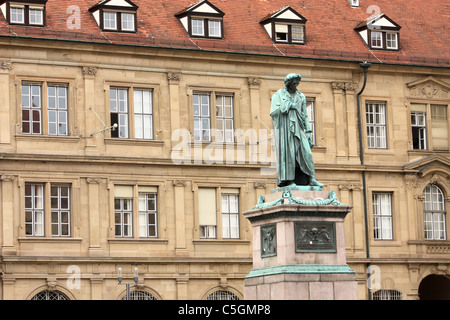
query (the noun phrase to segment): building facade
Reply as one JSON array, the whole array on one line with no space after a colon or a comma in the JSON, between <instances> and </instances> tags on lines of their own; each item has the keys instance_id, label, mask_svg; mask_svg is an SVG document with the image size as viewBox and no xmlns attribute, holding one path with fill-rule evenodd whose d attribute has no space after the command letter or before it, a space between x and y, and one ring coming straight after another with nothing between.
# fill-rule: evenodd
<instances>
[{"instance_id":1,"label":"building facade","mask_svg":"<svg viewBox=\"0 0 450 320\"><path fill-rule=\"evenodd\" d=\"M244 278L252 268L252 229L242 213L254 207L259 196L277 187L270 115L270 96L282 87L285 75L292 72L303 75L299 90L306 94L315 143L313 154L318 180L337 193L340 202L354 207L345 222L347 262L357 275L359 299L405 299L448 298L450 267L449 215L450 197L450 154L449 149L450 59L448 41L440 16L450 12L450 5L431 0L426 7L418 1L336 1L326 5L310 0L300 4L284 0L256 3L252 1L170 1L90 1L0 1L0 226L0 300L54 299L124 299L126 291L123 283L132 282L133 298L165 300L184 299L243 299Z\"/></svg>"}]
</instances>

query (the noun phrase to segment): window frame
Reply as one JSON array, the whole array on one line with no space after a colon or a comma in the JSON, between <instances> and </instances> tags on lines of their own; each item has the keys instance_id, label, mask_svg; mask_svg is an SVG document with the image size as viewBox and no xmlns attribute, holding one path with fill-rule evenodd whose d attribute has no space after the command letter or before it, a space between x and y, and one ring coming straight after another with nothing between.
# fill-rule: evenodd
<instances>
[{"instance_id":1,"label":"window frame","mask_svg":"<svg viewBox=\"0 0 450 320\"><path fill-rule=\"evenodd\" d=\"M366 141L368 149L379 149L386 150L389 148L388 141L388 126L387 121L388 105L386 101L369 101L369 100L365 102L365 115L366 137ZM376 115L382 113L374 111L373 106L384 106L384 111L382 119L385 121L383 122L372 122L374 123L368 121L368 116L372 113L372 120L376 121L377 119ZM377 129L383 129L382 132L384 132L384 138L379 133ZM369 128L373 128L373 135L369 133ZM385 143L379 144L377 141L383 139ZM372 109L370 113L369 112L369 104ZM371 138L374 141L371 144Z\"/></svg>"},{"instance_id":2,"label":"window frame","mask_svg":"<svg viewBox=\"0 0 450 320\"><path fill-rule=\"evenodd\" d=\"M139 238L158 238L158 196L157 192L146 192L138 191L138 202L139 234ZM150 194L152 195L154 202L154 209L149 209L148 204ZM142 194L144 197L144 201L145 205L143 209L141 209L141 198ZM151 226L154 228L154 235L150 235L149 230ZM141 232L141 227L145 225L145 233L144 236ZM145 222L143 225L141 222L141 215L143 215ZM150 222L150 216L154 216L154 223Z\"/></svg>"},{"instance_id":3,"label":"window frame","mask_svg":"<svg viewBox=\"0 0 450 320\"><path fill-rule=\"evenodd\" d=\"M71 237L71 186L62 184L51 184L50 189L51 223L51 237ZM67 208L62 207L61 203L64 198L67 198ZM62 196L62 188L67 188L67 196ZM62 214L67 214L68 222L63 222ZM57 197L53 196L53 188L57 188ZM55 214L57 215L57 219L56 224L53 220L53 215ZM57 203L56 209L53 205L53 199L56 199ZM53 228L54 224L58 230L55 235ZM63 232L63 228L66 224L67 228L67 232Z\"/></svg>"},{"instance_id":4,"label":"window frame","mask_svg":"<svg viewBox=\"0 0 450 320\"><path fill-rule=\"evenodd\" d=\"M221 40L219 39L224 39L224 35L223 16L215 14L201 14L188 14L188 32L189 36L193 38L212 39ZM219 22L220 25L218 29L220 33L219 35L212 34L210 31L210 22ZM200 25L194 28L194 21L197 21L197 23L201 23L201 27L202 32L200 33L194 32L194 30L200 27Z\"/></svg>"},{"instance_id":5,"label":"window frame","mask_svg":"<svg viewBox=\"0 0 450 320\"><path fill-rule=\"evenodd\" d=\"M109 134L109 138L118 140L139 141L155 141L156 134L159 127L158 122L159 117L155 106L157 103L157 95L156 88L145 85L133 85L131 86L120 83L109 85L108 95L107 93L106 98L108 106L108 113L109 125L112 129ZM119 112L119 108L116 108L117 112L111 112L111 103L112 99L111 92L113 90L122 90L126 91L126 112L124 111ZM149 92L149 108L151 109L151 113L143 113L136 112L136 105L137 101L136 96L137 92ZM136 121L139 115L144 115L141 129L144 134L142 137L136 132L140 128L136 125ZM120 118L119 114L126 115L127 120L126 123L119 123ZM149 128L145 125L144 116L150 116ZM125 128L127 132L126 136L120 136L120 127ZM113 114L117 114L117 122L113 118ZM117 123L117 127L118 128L113 128L114 123ZM119 101L116 95L116 103ZM146 137L145 133L150 134L150 135ZM144 112L144 108L141 109Z\"/></svg>"},{"instance_id":6,"label":"window frame","mask_svg":"<svg viewBox=\"0 0 450 320\"><path fill-rule=\"evenodd\" d=\"M222 231L222 239L241 239L240 232L240 208L239 193L235 193L221 192L221 207ZM235 197L236 202L236 206L237 212L231 212L231 197ZM233 231L232 220L233 216L237 222L237 226L233 226L238 229L234 231L234 236ZM228 210L225 210L224 205L224 196L227 203ZM226 225L223 220L228 220L228 224ZM228 228L227 232L224 231Z\"/></svg>"},{"instance_id":7,"label":"window frame","mask_svg":"<svg viewBox=\"0 0 450 320\"><path fill-rule=\"evenodd\" d=\"M105 8L107 9L100 9L100 27L103 31L108 32L131 33L137 33L138 28L137 21L137 10L115 9L111 9ZM125 14L133 16L133 29L125 29L123 26L123 18ZM105 15L110 14L114 15L115 27L106 27L105 20L106 22Z\"/></svg>"},{"instance_id":8,"label":"window frame","mask_svg":"<svg viewBox=\"0 0 450 320\"><path fill-rule=\"evenodd\" d=\"M221 187L204 184L197 184L194 188L194 194L195 198L194 205L196 213L196 219L195 238L202 240L229 241L238 240L244 240L242 229L243 225L242 220L242 191L241 187L233 186L225 186ZM232 195L237 197L237 213L231 213L237 215L237 237L228 237L224 232L224 227L223 220L227 214L224 210L222 201L224 195ZM200 225L200 204L199 195L200 189L208 189L212 192L214 189L215 213L214 217L215 221L215 225Z\"/></svg>"},{"instance_id":9,"label":"window frame","mask_svg":"<svg viewBox=\"0 0 450 320\"><path fill-rule=\"evenodd\" d=\"M448 152L450 149L450 140L448 136L450 132L449 123L450 123L449 110L450 105L448 102L436 100L435 101L415 99L408 102L410 116L408 121L409 129L409 137L410 141L409 146L410 151L419 152ZM447 149L436 149L436 144L435 137L433 134L433 128L435 123L432 118L433 116L433 112L432 110L433 106L439 106L444 107L447 118L442 121L447 124L446 131L447 129ZM414 139L413 128L418 127L413 122L411 118L413 113L425 113L425 125L421 127L425 128L426 133L425 142L426 146L422 149L418 149L414 148ZM415 109L420 109L412 105L424 105L422 106L423 111L415 111Z\"/></svg>"},{"instance_id":10,"label":"window frame","mask_svg":"<svg viewBox=\"0 0 450 320\"><path fill-rule=\"evenodd\" d=\"M422 205L424 228L423 227L424 235L424 239L427 241L447 241L447 225L446 220L447 216L446 207L446 200L444 192L438 185L432 183L426 185L423 190L422 194L423 200L423 207ZM432 191L434 190L438 192L437 197L442 199L436 204L442 206L443 210L435 209L436 202L433 202L435 193ZM431 209L426 208L428 202L431 204ZM436 223L439 224L440 223L442 228L436 228ZM430 192L426 192L428 188L430 188ZM427 219L427 216L431 216L431 219ZM427 201L427 198L431 200L431 201ZM431 236L427 236L427 234L431 234ZM430 196L426 197L428 193ZM439 220L435 218L440 217ZM429 225L432 228L428 228Z\"/></svg>"},{"instance_id":11,"label":"window frame","mask_svg":"<svg viewBox=\"0 0 450 320\"><path fill-rule=\"evenodd\" d=\"M21 135L26 136L34 136L57 137L62 138L71 136L72 129L75 119L73 113L72 105L74 100L72 94L72 81L56 80L46 80L38 81L23 79L18 82L20 89L20 94L18 91L18 101L20 101L18 117L20 119L21 127ZM65 88L65 95L64 100L66 104L64 107L59 107L59 101L57 109L50 107L50 96L49 91L51 87L61 88ZM33 95L31 90L32 86L39 87L39 107L33 108L31 107ZM56 122L50 121L50 111L54 111L58 114L56 117ZM33 122L39 123L39 133L32 128ZM55 123L56 129L56 134L50 132L51 123ZM34 121L34 114L32 110L39 112L39 121ZM64 123L65 133L61 133L58 129L62 123ZM28 106L24 104L24 96L29 95ZM59 117L61 112L65 114L65 124ZM29 110L29 120L26 120L24 111ZM30 87L28 94L24 94L24 87ZM29 122L28 131L25 128L25 123ZM55 97L55 105L58 96Z\"/></svg>"},{"instance_id":12,"label":"window frame","mask_svg":"<svg viewBox=\"0 0 450 320\"><path fill-rule=\"evenodd\" d=\"M73 224L73 191L74 186L72 182L56 181L47 182L28 180L28 179L23 182L23 192L21 196L24 200L23 206L24 214L22 222L25 227L23 233L24 236L29 239L38 238L58 239L67 238L73 238L72 232ZM61 187L68 188L67 204L67 208L53 208L52 201L55 197L52 197L52 187ZM54 212L66 212L68 217L67 226L67 234L62 234L59 232L56 234L53 233L53 226L54 224L52 218ZM38 186L42 188L42 208L31 208L27 206L28 198L33 198L30 200L34 201L33 194L29 195L27 193L27 189L34 186ZM36 233L35 230L36 219L34 214L36 210L40 210L42 214L42 233ZM27 233L27 225L31 224L32 225L31 233ZM31 211L31 222L27 217L27 213ZM59 219L56 223L59 229L60 220Z\"/></svg>"},{"instance_id":13,"label":"window frame","mask_svg":"<svg viewBox=\"0 0 450 320\"><path fill-rule=\"evenodd\" d=\"M10 25L18 25L34 27L46 27L46 1L37 1L33 3L18 1L6 1L6 13L7 23ZM31 10L36 10L41 11L41 23L31 22ZM22 17L21 21L12 21L12 15L13 17L12 10L13 8L22 9Z\"/></svg>"},{"instance_id":14,"label":"window frame","mask_svg":"<svg viewBox=\"0 0 450 320\"><path fill-rule=\"evenodd\" d=\"M236 93L226 90L217 90L192 90L190 114L191 112L192 141L195 143L219 143L230 144L236 142L236 136L235 132L237 125L238 110L236 103ZM220 107L217 102L218 98L222 98L222 102L227 97L231 97L231 107L232 117L226 116L226 113L222 112L222 116L218 115ZM202 104L201 99L197 99L200 103L195 103L196 98L193 96L206 97L207 95L209 104L208 115L204 114L202 116L202 108L205 104ZM201 121L198 123L203 123L202 120L209 120L209 127L205 130L203 126L196 128L196 120ZM233 129L226 129L226 127L219 130L218 122L220 121L224 124L231 121ZM200 139L197 139L197 134L195 133L199 131L209 131L208 139L203 139L203 134L200 135ZM199 111L199 115L195 111L195 105L198 105ZM227 139L226 130L231 134L231 138ZM222 111L226 110L227 105L222 105ZM224 133L220 139L219 135L220 130Z\"/></svg>"},{"instance_id":15,"label":"window frame","mask_svg":"<svg viewBox=\"0 0 450 320\"><path fill-rule=\"evenodd\" d=\"M394 233L393 200L393 192L383 192L373 191L372 194L372 204L373 226L373 239L377 241L379 240L388 241L394 240ZM388 203L383 204L381 196L387 196ZM384 223L388 223L389 227L388 229L384 228L383 229ZM387 218L388 222L385 222ZM391 231L385 231L383 230L389 230ZM385 234L387 232L390 234ZM383 206L385 210L383 210Z\"/></svg>"},{"instance_id":16,"label":"window frame","mask_svg":"<svg viewBox=\"0 0 450 320\"><path fill-rule=\"evenodd\" d=\"M295 23L291 21L287 22L283 22L283 20L272 21L272 39L274 43L287 44L305 45L306 43L306 28L305 23ZM297 27L302 27L303 31L303 40L299 41L294 40L293 37L293 33L292 29L294 26ZM277 26L286 26L287 28L286 36L286 40L279 40L277 37L278 34L283 32L277 32Z\"/></svg>"},{"instance_id":17,"label":"window frame","mask_svg":"<svg viewBox=\"0 0 450 320\"><path fill-rule=\"evenodd\" d=\"M161 185L152 183L140 183L136 184L135 182L128 183L124 181L116 181L111 183L109 187L110 193L110 225L113 226L109 234L111 240L117 240L121 241L123 239L140 241L161 241L160 225L161 221L160 216L160 205L163 189ZM125 210L129 215L129 223L127 224L130 234L124 236L123 229L124 223L122 205L116 210L116 200L128 199L132 207ZM140 203L142 194L154 194L155 207L154 210L141 210ZM147 224L149 215L154 215L154 227L155 235L149 235L148 230L149 223ZM147 231L144 236L141 232L141 214L145 216L145 224ZM121 194L121 191L117 192L119 188L124 188L126 194ZM117 227L120 227L120 234L117 233ZM147 205L144 209L148 209Z\"/></svg>"},{"instance_id":18,"label":"window frame","mask_svg":"<svg viewBox=\"0 0 450 320\"><path fill-rule=\"evenodd\" d=\"M393 51L399 51L400 49L400 34L398 30L398 28L389 29L389 30L381 28L374 27L374 29L368 28L368 45L370 49L380 50ZM393 40L388 40L388 34L390 35L394 35L394 33L396 37L395 42L395 46L388 46L388 41L392 41ZM374 45L373 42L373 38L372 38L374 34L379 34L380 36L380 45Z\"/></svg>"},{"instance_id":19,"label":"window frame","mask_svg":"<svg viewBox=\"0 0 450 320\"><path fill-rule=\"evenodd\" d=\"M115 237L118 238L133 238L134 236L133 228L134 228L133 210L134 206L133 202L133 198L118 197L114 197L114 217L115 225L114 223ZM125 221L125 217L129 217L129 222ZM128 203L126 209L124 203ZM116 206L118 201L119 207ZM125 230L127 230L127 234L125 234ZM118 230L120 231L118 234Z\"/></svg>"}]
</instances>

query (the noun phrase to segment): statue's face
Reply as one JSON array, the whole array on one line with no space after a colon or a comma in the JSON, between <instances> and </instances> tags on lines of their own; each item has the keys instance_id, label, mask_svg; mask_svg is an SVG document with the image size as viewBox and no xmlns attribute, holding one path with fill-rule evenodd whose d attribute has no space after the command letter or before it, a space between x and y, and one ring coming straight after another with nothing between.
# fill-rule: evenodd
<instances>
[{"instance_id":1,"label":"statue's face","mask_svg":"<svg viewBox=\"0 0 450 320\"><path fill-rule=\"evenodd\" d=\"M296 92L295 91L298 86L300 82L300 79L296 78L292 80L287 84L287 87L288 91L292 93L292 92Z\"/></svg>"}]
</instances>

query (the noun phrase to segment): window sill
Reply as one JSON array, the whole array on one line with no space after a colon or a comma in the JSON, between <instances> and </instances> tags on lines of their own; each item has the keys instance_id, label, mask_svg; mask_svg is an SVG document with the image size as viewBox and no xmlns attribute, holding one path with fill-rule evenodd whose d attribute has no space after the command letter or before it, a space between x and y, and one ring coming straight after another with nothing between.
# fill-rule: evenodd
<instances>
[{"instance_id":1,"label":"window sill","mask_svg":"<svg viewBox=\"0 0 450 320\"><path fill-rule=\"evenodd\" d=\"M119 138L105 138L104 140L105 144L114 145L139 145L158 146L162 146L164 145L164 141L160 140L140 139Z\"/></svg>"},{"instance_id":2,"label":"window sill","mask_svg":"<svg viewBox=\"0 0 450 320\"><path fill-rule=\"evenodd\" d=\"M437 151L429 150L418 150L412 149L414 150L408 150L408 155L412 155L416 156L418 155L423 156L427 156L435 154L446 153L450 153L450 151L448 150L441 150Z\"/></svg>"},{"instance_id":3,"label":"window sill","mask_svg":"<svg viewBox=\"0 0 450 320\"><path fill-rule=\"evenodd\" d=\"M45 242L80 242L84 239L80 238L66 237L35 237L29 236L31 237L19 237L18 239L19 243L34 242L34 243Z\"/></svg>"},{"instance_id":4,"label":"window sill","mask_svg":"<svg viewBox=\"0 0 450 320\"><path fill-rule=\"evenodd\" d=\"M15 135L16 140L19 141L34 140L46 142L63 142L78 143L81 137L77 136L68 136L38 135L31 135L33 134L28 135L24 134L19 134L21 135Z\"/></svg>"},{"instance_id":5,"label":"window sill","mask_svg":"<svg viewBox=\"0 0 450 320\"><path fill-rule=\"evenodd\" d=\"M168 244L168 239L152 238L109 238L108 241L110 243L133 243L140 242L151 243L155 243Z\"/></svg>"},{"instance_id":6,"label":"window sill","mask_svg":"<svg viewBox=\"0 0 450 320\"><path fill-rule=\"evenodd\" d=\"M210 244L250 244L250 242L249 240L239 239L195 239L197 240L193 240L193 242L196 246L198 243L199 245Z\"/></svg>"}]
</instances>

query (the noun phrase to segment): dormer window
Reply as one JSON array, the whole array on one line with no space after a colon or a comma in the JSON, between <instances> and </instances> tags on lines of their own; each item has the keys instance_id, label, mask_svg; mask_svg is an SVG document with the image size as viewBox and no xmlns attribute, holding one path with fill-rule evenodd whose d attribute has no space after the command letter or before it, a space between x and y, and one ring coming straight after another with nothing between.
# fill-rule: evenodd
<instances>
[{"instance_id":1,"label":"dormer window","mask_svg":"<svg viewBox=\"0 0 450 320\"><path fill-rule=\"evenodd\" d=\"M20 0L3 2L0 6L1 10L9 24L13 25L36 26L41 27L45 25L45 7L47 0L36 0L34 1L30 0L24 1Z\"/></svg>"},{"instance_id":2,"label":"dormer window","mask_svg":"<svg viewBox=\"0 0 450 320\"><path fill-rule=\"evenodd\" d=\"M175 15L180 21L191 38L222 39L223 37L223 19L224 13L216 7L206 0L203 0L179 12Z\"/></svg>"},{"instance_id":3,"label":"dormer window","mask_svg":"<svg viewBox=\"0 0 450 320\"><path fill-rule=\"evenodd\" d=\"M131 32L133 33L137 31L136 20L138 6L129 0L107 0L99 3L90 9L89 10L93 15L98 25L103 31L116 32Z\"/></svg>"},{"instance_id":4,"label":"dormer window","mask_svg":"<svg viewBox=\"0 0 450 320\"><path fill-rule=\"evenodd\" d=\"M359 0L349 0L352 7L359 7Z\"/></svg>"},{"instance_id":5,"label":"dormer window","mask_svg":"<svg viewBox=\"0 0 450 320\"><path fill-rule=\"evenodd\" d=\"M358 32L362 39L370 49L389 50L399 50L399 31L401 27L391 19L384 14L382 14L374 18L371 18L360 23L355 29Z\"/></svg>"},{"instance_id":6,"label":"dormer window","mask_svg":"<svg viewBox=\"0 0 450 320\"><path fill-rule=\"evenodd\" d=\"M305 24L307 19L288 6L282 9L268 15L260 23L275 43L301 44L305 44Z\"/></svg>"}]
</instances>

